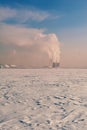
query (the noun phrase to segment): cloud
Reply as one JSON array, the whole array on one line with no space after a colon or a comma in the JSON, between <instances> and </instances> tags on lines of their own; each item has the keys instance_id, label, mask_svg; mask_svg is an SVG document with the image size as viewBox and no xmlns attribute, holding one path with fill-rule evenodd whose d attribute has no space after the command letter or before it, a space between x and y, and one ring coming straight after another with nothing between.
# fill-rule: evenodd
<instances>
[{"instance_id":1,"label":"cloud","mask_svg":"<svg viewBox=\"0 0 87 130\"><path fill-rule=\"evenodd\" d=\"M40 29L28 28L23 27L19 26L17 26L13 25L15 26L4 24L0 24L0 42L6 44L14 44L18 46L28 46L33 44L35 40L36 43L36 39L37 35L43 32L44 31Z\"/></svg>"},{"instance_id":2,"label":"cloud","mask_svg":"<svg viewBox=\"0 0 87 130\"><path fill-rule=\"evenodd\" d=\"M50 20L58 18L60 17L55 15L54 14L49 12L36 9L31 9L25 8L27 9L22 8L18 7L20 8L2 7L0 5L0 49L3 51L0 51L0 62L6 63L6 61L9 65L11 63L20 65L25 63L25 65L31 63L31 61L35 61L31 64L35 65L37 64L39 65L47 61L47 62L51 61L50 62L52 66L52 62L60 62L60 49L59 45L60 43L57 36L54 33L50 34L46 34L44 29L42 29L28 28L23 26L27 24L29 25L29 22L40 22L48 19L49 20ZM13 23L14 23L14 25L10 25ZM30 58L30 63L29 61Z\"/></svg>"},{"instance_id":3,"label":"cloud","mask_svg":"<svg viewBox=\"0 0 87 130\"><path fill-rule=\"evenodd\" d=\"M8 19L14 18L16 15L16 11L7 7L6 8L4 7L0 7L0 22L3 21L7 20Z\"/></svg>"},{"instance_id":4,"label":"cloud","mask_svg":"<svg viewBox=\"0 0 87 130\"><path fill-rule=\"evenodd\" d=\"M39 29L29 28L19 26L15 26L4 24L0 24L0 43L2 43L4 45L9 46L9 47L13 45L14 46L17 48L21 48L18 50L23 50L25 51L24 54L26 51L26 49L28 53L27 54L29 57L29 53L33 58L33 55L39 55L36 57L40 57L42 53L43 55L48 55L50 61L55 62L59 62L60 60L60 49L59 45L60 43L57 36L55 36L57 35L53 33L51 34L46 34L43 29ZM17 52L17 50L13 49L13 54L16 54L20 52Z\"/></svg>"},{"instance_id":5,"label":"cloud","mask_svg":"<svg viewBox=\"0 0 87 130\"><path fill-rule=\"evenodd\" d=\"M18 22L23 23L27 22L31 20L38 21L42 21L48 18L50 15L48 12L39 10L35 10L23 9L14 9L16 8L12 9L14 8L4 7L0 7L0 22L2 22L8 20L13 20Z\"/></svg>"}]
</instances>

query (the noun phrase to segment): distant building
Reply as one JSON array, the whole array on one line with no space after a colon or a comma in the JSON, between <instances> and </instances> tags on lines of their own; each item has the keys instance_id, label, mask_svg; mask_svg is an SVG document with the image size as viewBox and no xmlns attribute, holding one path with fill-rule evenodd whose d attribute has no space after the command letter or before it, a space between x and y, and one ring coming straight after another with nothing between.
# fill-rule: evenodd
<instances>
[{"instance_id":1,"label":"distant building","mask_svg":"<svg viewBox=\"0 0 87 130\"><path fill-rule=\"evenodd\" d=\"M4 68L10 68L10 67L7 63L6 65L5 63Z\"/></svg>"},{"instance_id":2,"label":"distant building","mask_svg":"<svg viewBox=\"0 0 87 130\"><path fill-rule=\"evenodd\" d=\"M0 65L0 69L3 69L4 67L1 63Z\"/></svg>"},{"instance_id":3,"label":"distant building","mask_svg":"<svg viewBox=\"0 0 87 130\"><path fill-rule=\"evenodd\" d=\"M2 64L0 64L0 69L5 69L3 68L7 69L14 68L18 68L16 67L18 66L14 65Z\"/></svg>"},{"instance_id":4,"label":"distant building","mask_svg":"<svg viewBox=\"0 0 87 130\"><path fill-rule=\"evenodd\" d=\"M55 68L59 67L59 63L55 62L53 62L52 67Z\"/></svg>"},{"instance_id":5,"label":"distant building","mask_svg":"<svg viewBox=\"0 0 87 130\"><path fill-rule=\"evenodd\" d=\"M10 65L10 68L16 68L16 65Z\"/></svg>"}]
</instances>

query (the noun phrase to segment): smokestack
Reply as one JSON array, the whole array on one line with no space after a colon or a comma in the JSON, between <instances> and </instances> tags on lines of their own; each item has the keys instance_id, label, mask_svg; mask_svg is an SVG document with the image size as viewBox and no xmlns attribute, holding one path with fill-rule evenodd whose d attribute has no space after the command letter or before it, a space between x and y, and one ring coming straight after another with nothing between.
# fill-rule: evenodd
<instances>
[{"instance_id":1,"label":"smokestack","mask_svg":"<svg viewBox=\"0 0 87 130\"><path fill-rule=\"evenodd\" d=\"M59 67L59 63L55 62L53 62L52 67L55 68Z\"/></svg>"}]
</instances>

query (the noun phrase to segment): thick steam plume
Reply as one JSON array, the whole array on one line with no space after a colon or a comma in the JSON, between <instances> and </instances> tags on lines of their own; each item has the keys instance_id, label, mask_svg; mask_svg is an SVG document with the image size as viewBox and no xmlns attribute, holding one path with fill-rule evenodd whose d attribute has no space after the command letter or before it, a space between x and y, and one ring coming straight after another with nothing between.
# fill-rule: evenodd
<instances>
[{"instance_id":1,"label":"thick steam plume","mask_svg":"<svg viewBox=\"0 0 87 130\"><path fill-rule=\"evenodd\" d=\"M48 57L49 63L48 67L49 66L51 66L55 67L59 65L60 61L60 46L59 48L60 43L57 36L55 35L57 34L46 34L45 35L44 30L38 29L28 28L24 27L12 26L13 25L0 24L0 43L2 43L5 47L5 45L8 46L9 50L10 48L11 50L11 46L15 46L15 48L21 48L18 50L12 48L12 49L16 51L15 52L17 60L18 60L18 56L19 56L18 54L20 53L20 56L23 50L23 53L27 53L22 49L27 50L24 48L27 48L28 52L27 54L29 58L30 51L32 54L33 57L33 52L37 54L38 55L37 58L40 54L40 52L43 52L42 59L44 56L44 54L47 54L49 58ZM21 57L20 59L20 65L21 63ZM31 51L31 47L32 49L34 51ZM9 55L11 55L10 52ZM27 57L26 60L28 60Z\"/></svg>"}]
</instances>

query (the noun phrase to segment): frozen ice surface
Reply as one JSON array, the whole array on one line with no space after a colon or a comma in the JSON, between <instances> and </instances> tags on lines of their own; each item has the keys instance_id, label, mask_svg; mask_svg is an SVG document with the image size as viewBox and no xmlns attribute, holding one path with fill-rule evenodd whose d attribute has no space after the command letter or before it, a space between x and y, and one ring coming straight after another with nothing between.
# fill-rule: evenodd
<instances>
[{"instance_id":1,"label":"frozen ice surface","mask_svg":"<svg viewBox=\"0 0 87 130\"><path fill-rule=\"evenodd\" d=\"M0 130L87 130L87 69L1 69L0 72Z\"/></svg>"}]
</instances>

